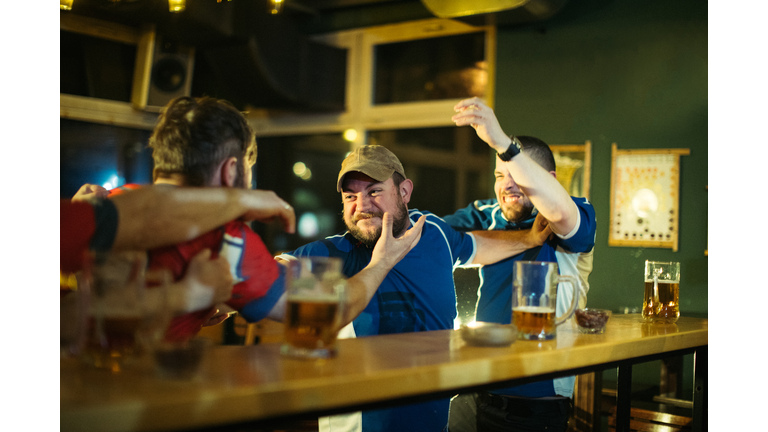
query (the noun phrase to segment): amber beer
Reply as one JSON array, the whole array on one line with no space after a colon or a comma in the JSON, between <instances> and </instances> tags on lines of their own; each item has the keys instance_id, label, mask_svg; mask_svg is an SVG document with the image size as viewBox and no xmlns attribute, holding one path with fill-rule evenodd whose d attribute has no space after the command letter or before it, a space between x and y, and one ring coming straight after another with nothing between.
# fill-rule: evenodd
<instances>
[{"instance_id":1,"label":"amber beer","mask_svg":"<svg viewBox=\"0 0 768 432\"><path fill-rule=\"evenodd\" d=\"M679 308L679 282L658 281L658 301L655 300L654 289L654 281L645 281L644 298L642 313L643 318L649 322L668 323L672 323L676 322L680 315Z\"/></svg>"},{"instance_id":2,"label":"amber beer","mask_svg":"<svg viewBox=\"0 0 768 432\"><path fill-rule=\"evenodd\" d=\"M116 372L121 370L126 362L140 353L140 346L137 342L136 336L142 322L142 317L134 314L114 312L90 317L88 334L83 353L86 359L96 367L109 369Z\"/></svg>"},{"instance_id":3,"label":"amber beer","mask_svg":"<svg viewBox=\"0 0 768 432\"><path fill-rule=\"evenodd\" d=\"M535 306L522 306L513 308L513 316L512 323L518 328L518 338L529 340L549 340L555 337L556 326L555 321L556 315L555 308Z\"/></svg>"},{"instance_id":4,"label":"amber beer","mask_svg":"<svg viewBox=\"0 0 768 432\"><path fill-rule=\"evenodd\" d=\"M578 304L579 293L583 293L584 289L579 279L571 275L559 275L556 262L530 261L515 261L513 280L512 311L512 324L517 327L518 339L540 341L556 339L556 327L562 324L573 315ZM573 294L568 310L556 317L557 294L558 286L562 283L570 284L573 290Z\"/></svg>"},{"instance_id":5,"label":"amber beer","mask_svg":"<svg viewBox=\"0 0 768 432\"><path fill-rule=\"evenodd\" d=\"M341 315L345 294L346 282L341 274L342 262L339 258L329 257L301 257L288 263L286 278L286 305L284 342L281 348L281 353L288 356L308 359L329 358L336 355L336 341L341 325Z\"/></svg>"},{"instance_id":6,"label":"amber beer","mask_svg":"<svg viewBox=\"0 0 768 432\"><path fill-rule=\"evenodd\" d=\"M288 299L287 304L286 330L285 332L286 342L295 349L311 351L316 350L327 350L329 355L335 355L335 344L338 332L338 322L337 322L339 303L337 298L324 299L310 298L294 298Z\"/></svg>"}]
</instances>

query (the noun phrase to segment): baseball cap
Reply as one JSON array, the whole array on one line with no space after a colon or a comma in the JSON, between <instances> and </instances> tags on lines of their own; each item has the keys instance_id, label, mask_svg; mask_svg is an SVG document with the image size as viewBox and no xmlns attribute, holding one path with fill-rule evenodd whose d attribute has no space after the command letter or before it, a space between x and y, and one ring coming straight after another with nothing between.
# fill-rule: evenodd
<instances>
[{"instance_id":1,"label":"baseball cap","mask_svg":"<svg viewBox=\"0 0 768 432\"><path fill-rule=\"evenodd\" d=\"M383 146L377 145L367 145L356 149L350 155L346 157L342 163L337 182L337 192L341 192L342 183L344 175L353 171L361 172L379 182L385 181L390 178L395 171L407 179L403 167L399 160L393 153Z\"/></svg>"}]
</instances>

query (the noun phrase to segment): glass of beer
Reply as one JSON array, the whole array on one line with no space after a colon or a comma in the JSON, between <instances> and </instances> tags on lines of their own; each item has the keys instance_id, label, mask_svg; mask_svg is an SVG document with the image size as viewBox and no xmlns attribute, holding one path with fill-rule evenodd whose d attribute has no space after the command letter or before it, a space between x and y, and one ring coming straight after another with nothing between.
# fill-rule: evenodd
<instances>
[{"instance_id":1,"label":"glass of beer","mask_svg":"<svg viewBox=\"0 0 768 432\"><path fill-rule=\"evenodd\" d=\"M556 328L572 316L578 304L579 292L584 292L580 279L569 275L559 275L557 264L553 262L523 261L515 262L513 285L512 310L512 323L518 328L518 339L527 340L550 340L556 338ZM571 299L569 309L560 316L556 316L557 306L558 285L562 282L571 284L571 292L561 291L560 295L570 295Z\"/></svg>"},{"instance_id":2,"label":"glass of beer","mask_svg":"<svg viewBox=\"0 0 768 432\"><path fill-rule=\"evenodd\" d=\"M644 276L645 284L642 317L645 322L670 324L676 322L679 317L679 297L680 263L676 262L658 262L646 260Z\"/></svg>"},{"instance_id":3,"label":"glass of beer","mask_svg":"<svg viewBox=\"0 0 768 432\"><path fill-rule=\"evenodd\" d=\"M286 282L287 302L284 322L285 332L285 341L280 350L284 355L303 358L332 358L337 354L336 342L341 322L346 293L346 282L341 272L342 262L339 258L319 257L305 257L289 261Z\"/></svg>"},{"instance_id":4,"label":"glass of beer","mask_svg":"<svg viewBox=\"0 0 768 432\"><path fill-rule=\"evenodd\" d=\"M62 358L74 357L79 355L81 349L85 341L85 337L88 323L87 303L88 299L88 285L82 282L82 278L74 274L66 274L60 273L60 353Z\"/></svg>"},{"instance_id":5,"label":"glass of beer","mask_svg":"<svg viewBox=\"0 0 768 432\"><path fill-rule=\"evenodd\" d=\"M101 252L89 254L84 265L84 282L88 284L88 320L85 343L81 352L81 359L92 366L118 372L147 351L147 344L154 338L159 337L170 319L170 310L167 306L166 294L170 275L166 272L152 272L152 288L147 288L146 254L142 253L124 253Z\"/></svg>"}]
</instances>

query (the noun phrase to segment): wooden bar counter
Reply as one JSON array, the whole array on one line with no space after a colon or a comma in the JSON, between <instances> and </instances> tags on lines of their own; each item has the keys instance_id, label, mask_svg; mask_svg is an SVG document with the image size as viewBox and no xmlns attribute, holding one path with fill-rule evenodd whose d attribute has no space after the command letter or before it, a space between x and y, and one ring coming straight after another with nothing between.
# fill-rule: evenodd
<instances>
[{"instance_id":1,"label":"wooden bar counter","mask_svg":"<svg viewBox=\"0 0 768 432\"><path fill-rule=\"evenodd\" d=\"M708 326L706 319L682 317L673 325L654 325L641 323L640 315L613 314L604 335L581 334L571 321L559 327L556 340L544 342L518 341L504 348L476 347L466 345L458 331L451 330L378 336L339 341L339 356L331 360L309 361L281 357L278 344L213 347L197 379L176 381L156 377L149 359L119 373L93 369L73 359L62 359L60 373L60 423L62 431L149 431L194 429L301 416L346 411L364 407L413 401L415 397L447 397L461 390L498 387L550 377L576 374L620 367L669 355L696 353L706 361ZM699 368L697 377L706 391L706 374ZM706 423L706 401L704 397L704 411L699 407Z\"/></svg>"}]
</instances>

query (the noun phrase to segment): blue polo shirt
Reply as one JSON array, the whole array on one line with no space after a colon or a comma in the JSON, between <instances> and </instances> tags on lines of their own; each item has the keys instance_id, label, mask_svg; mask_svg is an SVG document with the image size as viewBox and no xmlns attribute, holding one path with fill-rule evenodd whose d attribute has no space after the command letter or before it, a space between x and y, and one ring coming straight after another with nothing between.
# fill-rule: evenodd
<instances>
[{"instance_id":1,"label":"blue polo shirt","mask_svg":"<svg viewBox=\"0 0 768 432\"><path fill-rule=\"evenodd\" d=\"M576 264L580 253L588 253L594 248L596 232L596 220L594 208L586 198L571 197L579 209L579 222L574 231L565 236L556 235L541 246L490 265L485 265L480 268L480 282L476 314L476 321L493 322L507 324L511 323L512 293L514 262L522 260L557 262L560 274L579 275ZM512 222L505 219L496 199L478 200L451 215L443 217L454 229L462 231L483 230L517 230L530 228L537 213L536 209L528 220ZM527 397L546 397L558 394L568 397L572 396L574 377L559 378L497 391L495 393ZM556 314L561 315L569 309L573 294L570 284L563 284L558 290Z\"/></svg>"},{"instance_id":2,"label":"blue polo shirt","mask_svg":"<svg viewBox=\"0 0 768 432\"><path fill-rule=\"evenodd\" d=\"M408 211L411 222L415 223L422 214L427 216L419 243L390 271L365 309L353 322L356 337L395 333L452 329L457 315L455 290L452 272L455 267L473 263L476 247L474 236L454 230L443 220L431 213L413 209ZM364 432L381 431L444 431L448 421L449 398L422 403L378 410L362 412L362 427ZM303 246L287 254L295 257L310 256L327 256L341 258L345 277L353 276L367 266L371 260L372 250L355 239L348 231Z\"/></svg>"}]
</instances>

